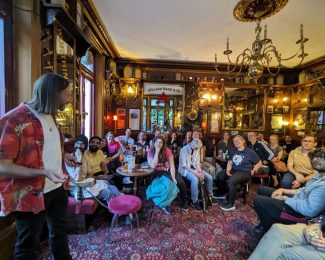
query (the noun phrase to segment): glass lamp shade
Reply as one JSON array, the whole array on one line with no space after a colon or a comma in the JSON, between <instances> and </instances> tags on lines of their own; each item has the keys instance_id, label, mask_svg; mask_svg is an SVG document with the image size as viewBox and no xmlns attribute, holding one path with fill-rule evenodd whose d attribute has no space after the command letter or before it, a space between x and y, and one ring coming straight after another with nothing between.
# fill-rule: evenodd
<instances>
[{"instance_id":1,"label":"glass lamp shade","mask_svg":"<svg viewBox=\"0 0 325 260\"><path fill-rule=\"evenodd\" d=\"M258 79L263 73L264 67L259 64L255 63L257 64L251 65L249 66L248 71L248 76L252 79Z\"/></svg>"}]
</instances>

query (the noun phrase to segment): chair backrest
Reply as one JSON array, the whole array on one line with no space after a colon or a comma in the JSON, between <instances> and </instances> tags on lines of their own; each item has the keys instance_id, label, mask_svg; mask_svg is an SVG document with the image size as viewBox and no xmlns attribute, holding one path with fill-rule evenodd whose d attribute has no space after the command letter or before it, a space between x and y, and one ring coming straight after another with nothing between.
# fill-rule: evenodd
<instances>
[{"instance_id":1,"label":"chair backrest","mask_svg":"<svg viewBox=\"0 0 325 260\"><path fill-rule=\"evenodd\" d=\"M287 220L298 223L307 223L308 219L308 218L303 216L301 217L297 217L289 214L285 212L281 212L280 217L281 219L286 220Z\"/></svg>"}]
</instances>

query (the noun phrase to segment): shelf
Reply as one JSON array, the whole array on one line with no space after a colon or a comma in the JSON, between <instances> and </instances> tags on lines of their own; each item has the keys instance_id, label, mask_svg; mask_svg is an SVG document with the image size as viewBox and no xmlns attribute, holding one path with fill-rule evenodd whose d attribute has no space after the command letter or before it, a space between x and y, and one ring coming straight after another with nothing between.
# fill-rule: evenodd
<instances>
[{"instance_id":1,"label":"shelf","mask_svg":"<svg viewBox=\"0 0 325 260\"><path fill-rule=\"evenodd\" d=\"M71 16L63 6L59 4L55 4L43 3L43 6L46 10L46 21L47 25L53 24L56 19L76 40L77 49L76 47L77 56L82 57L85 53L87 49L91 46L90 40L88 38L82 31Z\"/></svg>"},{"instance_id":2,"label":"shelf","mask_svg":"<svg viewBox=\"0 0 325 260\"><path fill-rule=\"evenodd\" d=\"M308 87L318 84L323 84L321 83L325 81L325 76L321 76L323 77L320 77L313 79L307 81L303 83L301 83L290 85L292 87Z\"/></svg>"}]
</instances>

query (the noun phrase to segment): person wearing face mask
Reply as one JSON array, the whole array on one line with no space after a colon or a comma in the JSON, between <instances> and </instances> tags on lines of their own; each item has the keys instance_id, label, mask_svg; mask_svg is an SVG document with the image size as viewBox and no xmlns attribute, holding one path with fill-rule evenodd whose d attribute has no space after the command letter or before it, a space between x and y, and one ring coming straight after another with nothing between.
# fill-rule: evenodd
<instances>
[{"instance_id":1,"label":"person wearing face mask","mask_svg":"<svg viewBox=\"0 0 325 260\"><path fill-rule=\"evenodd\" d=\"M78 202L82 198L90 198L94 196L107 202L109 202L113 197L121 195L119 191L115 186L110 184L107 180L100 180L94 181L85 182L87 175L82 169L82 163L83 155L85 151L86 144L81 141L77 141L75 144L73 153L72 155L77 159L77 163L75 167L70 166L66 165L70 178L73 181L69 183L69 191L74 197ZM77 181L79 186L73 183Z\"/></svg>"},{"instance_id":2,"label":"person wearing face mask","mask_svg":"<svg viewBox=\"0 0 325 260\"><path fill-rule=\"evenodd\" d=\"M104 154L99 148L101 142L101 138L97 136L94 136L90 138L89 143L89 148L88 150L84 152L84 155L82 159L82 169L87 178L92 177L96 179L111 179L112 176L107 174L109 173L105 160L105 156Z\"/></svg>"},{"instance_id":3,"label":"person wearing face mask","mask_svg":"<svg viewBox=\"0 0 325 260\"><path fill-rule=\"evenodd\" d=\"M199 191L199 182L204 180L207 188L209 197L211 204L216 204L216 198L213 197L213 179L211 175L201 169L200 160L200 150L202 143L197 139L193 139L191 142L183 147L180 152L178 171L181 175L190 181L191 185L191 198L192 202L191 205L197 212L202 212L202 208L199 203L198 199Z\"/></svg>"}]
</instances>

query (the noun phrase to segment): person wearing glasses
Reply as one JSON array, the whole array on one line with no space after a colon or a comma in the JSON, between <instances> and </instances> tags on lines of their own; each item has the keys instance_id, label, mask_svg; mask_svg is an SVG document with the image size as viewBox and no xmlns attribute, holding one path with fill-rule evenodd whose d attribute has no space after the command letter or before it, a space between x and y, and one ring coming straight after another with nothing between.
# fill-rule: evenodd
<instances>
[{"instance_id":1,"label":"person wearing glasses","mask_svg":"<svg viewBox=\"0 0 325 260\"><path fill-rule=\"evenodd\" d=\"M282 188L291 189L291 188L295 189L300 187L304 185L308 181L312 179L318 172L314 169L313 170L312 164L308 155L309 153L313 151L317 144L317 139L314 135L306 134L301 141L301 145L294 150L290 152L288 159L287 166L289 172L285 173L281 181L280 185Z\"/></svg>"},{"instance_id":2,"label":"person wearing glasses","mask_svg":"<svg viewBox=\"0 0 325 260\"><path fill-rule=\"evenodd\" d=\"M281 188L276 190L272 188L264 186L259 189L253 202L255 210L260 220L260 224L257 228L267 231L275 222L279 222L287 224L292 224L297 223L292 220L286 220L281 218L281 213L286 213L294 217L300 218L304 217L313 218L325 211L325 205L324 201L325 195L325 148L319 148L309 154L314 170L320 172L306 183L305 187L298 189L287 189Z\"/></svg>"}]
</instances>

